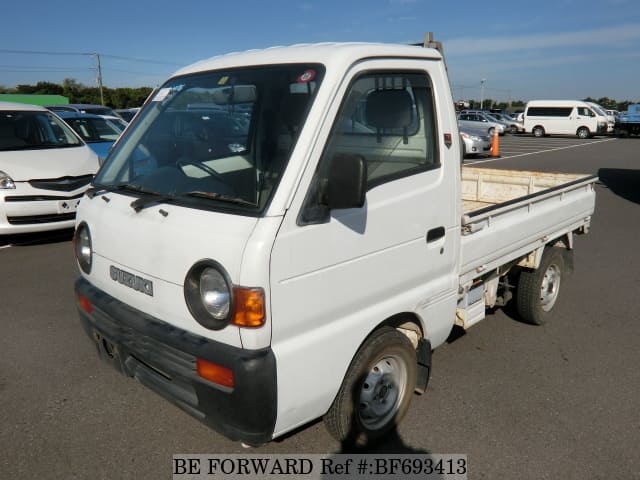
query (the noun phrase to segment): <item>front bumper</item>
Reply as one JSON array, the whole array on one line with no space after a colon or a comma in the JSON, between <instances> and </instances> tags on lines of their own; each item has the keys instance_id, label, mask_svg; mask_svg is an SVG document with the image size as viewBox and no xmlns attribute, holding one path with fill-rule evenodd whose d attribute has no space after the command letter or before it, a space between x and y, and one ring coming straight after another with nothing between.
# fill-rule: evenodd
<instances>
[{"instance_id":1,"label":"front bumper","mask_svg":"<svg viewBox=\"0 0 640 480\"><path fill-rule=\"evenodd\" d=\"M15 181L16 189L0 190L0 234L14 234L29 233L70 228L74 228L77 207L85 191L94 175L85 175L78 177L67 177L49 180Z\"/></svg>"},{"instance_id":2,"label":"front bumper","mask_svg":"<svg viewBox=\"0 0 640 480\"><path fill-rule=\"evenodd\" d=\"M126 376L133 377L202 422L232 440L253 444L260 444L271 440L276 420L277 404L276 361L272 349L247 350L220 343L180 329L134 309L94 287L81 277L75 284L76 294L85 297L92 305L91 313L78 309L84 329L95 344L102 359L109 363ZM203 359L232 369L235 381L234 388L223 387L203 379L196 374L196 358Z\"/></svg>"}]
</instances>

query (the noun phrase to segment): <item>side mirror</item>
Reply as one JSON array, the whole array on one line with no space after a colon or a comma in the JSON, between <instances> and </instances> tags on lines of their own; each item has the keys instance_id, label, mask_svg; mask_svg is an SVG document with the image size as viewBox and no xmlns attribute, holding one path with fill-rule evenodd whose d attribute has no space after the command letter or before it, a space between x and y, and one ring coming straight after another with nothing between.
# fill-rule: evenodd
<instances>
[{"instance_id":1,"label":"side mirror","mask_svg":"<svg viewBox=\"0 0 640 480\"><path fill-rule=\"evenodd\" d=\"M324 203L331 210L335 209L358 208L364 206L366 198L367 180L367 165L365 160L362 156L354 154L337 154L331 159L325 193Z\"/></svg>"}]
</instances>

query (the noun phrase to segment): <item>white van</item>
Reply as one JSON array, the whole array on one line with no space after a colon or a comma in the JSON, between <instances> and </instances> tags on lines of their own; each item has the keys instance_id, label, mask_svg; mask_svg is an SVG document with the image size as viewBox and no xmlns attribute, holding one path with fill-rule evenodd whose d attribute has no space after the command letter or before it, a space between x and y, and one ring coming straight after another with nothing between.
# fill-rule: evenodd
<instances>
[{"instance_id":1,"label":"white van","mask_svg":"<svg viewBox=\"0 0 640 480\"><path fill-rule=\"evenodd\" d=\"M38 232L74 227L77 204L92 180L98 168L98 157L60 118L43 107L0 101L0 235Z\"/></svg>"},{"instance_id":2,"label":"white van","mask_svg":"<svg viewBox=\"0 0 640 480\"><path fill-rule=\"evenodd\" d=\"M529 132L538 138L547 135L575 135L583 139L589 138L594 135L607 133L607 118L601 115L591 106L585 102L573 100L535 100L528 102L524 116L524 124L525 132Z\"/></svg>"}]
</instances>

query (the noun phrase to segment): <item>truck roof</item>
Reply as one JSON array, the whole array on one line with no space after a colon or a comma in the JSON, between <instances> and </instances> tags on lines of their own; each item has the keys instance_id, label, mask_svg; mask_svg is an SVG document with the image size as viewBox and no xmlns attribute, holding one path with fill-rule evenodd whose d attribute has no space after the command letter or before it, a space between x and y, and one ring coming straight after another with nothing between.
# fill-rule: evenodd
<instances>
[{"instance_id":1,"label":"truck roof","mask_svg":"<svg viewBox=\"0 0 640 480\"><path fill-rule=\"evenodd\" d=\"M283 63L320 63L330 67L347 68L358 60L369 58L406 57L436 60L442 60L441 54L435 49L409 45L376 43L320 43L316 44L302 44L287 46L272 47L264 49L230 53L209 58L185 67L175 72L174 76L204 71L254 65L263 65Z\"/></svg>"}]
</instances>

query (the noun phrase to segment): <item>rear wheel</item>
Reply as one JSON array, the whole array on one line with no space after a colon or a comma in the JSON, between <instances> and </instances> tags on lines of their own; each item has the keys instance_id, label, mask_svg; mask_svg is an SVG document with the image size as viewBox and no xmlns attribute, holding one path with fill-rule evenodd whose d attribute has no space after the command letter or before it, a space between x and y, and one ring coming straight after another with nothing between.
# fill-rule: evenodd
<instances>
[{"instance_id":1,"label":"rear wheel","mask_svg":"<svg viewBox=\"0 0 640 480\"><path fill-rule=\"evenodd\" d=\"M588 128L584 127L580 127L577 131L577 136L581 139L586 139L590 137L592 135L591 134Z\"/></svg>"},{"instance_id":2,"label":"rear wheel","mask_svg":"<svg viewBox=\"0 0 640 480\"><path fill-rule=\"evenodd\" d=\"M493 136L495 132L495 128L493 127L492 127L488 129L488 134L489 136Z\"/></svg>"},{"instance_id":3,"label":"rear wheel","mask_svg":"<svg viewBox=\"0 0 640 480\"><path fill-rule=\"evenodd\" d=\"M417 364L415 349L407 337L391 327L384 327L371 334L355 355L334 401L324 418L326 428L338 441L361 447L373 444L396 426L407 411L416 384Z\"/></svg>"},{"instance_id":4,"label":"rear wheel","mask_svg":"<svg viewBox=\"0 0 640 480\"><path fill-rule=\"evenodd\" d=\"M522 319L528 323L540 325L546 322L556 304L560 291L561 283L565 273L565 263L563 253L558 247L550 247L545 250L538 269L531 271L522 271L518 282L516 303L518 313Z\"/></svg>"},{"instance_id":5,"label":"rear wheel","mask_svg":"<svg viewBox=\"0 0 640 480\"><path fill-rule=\"evenodd\" d=\"M533 128L532 132L535 137L542 137L545 135L545 131L544 128L540 126L537 126Z\"/></svg>"}]
</instances>

